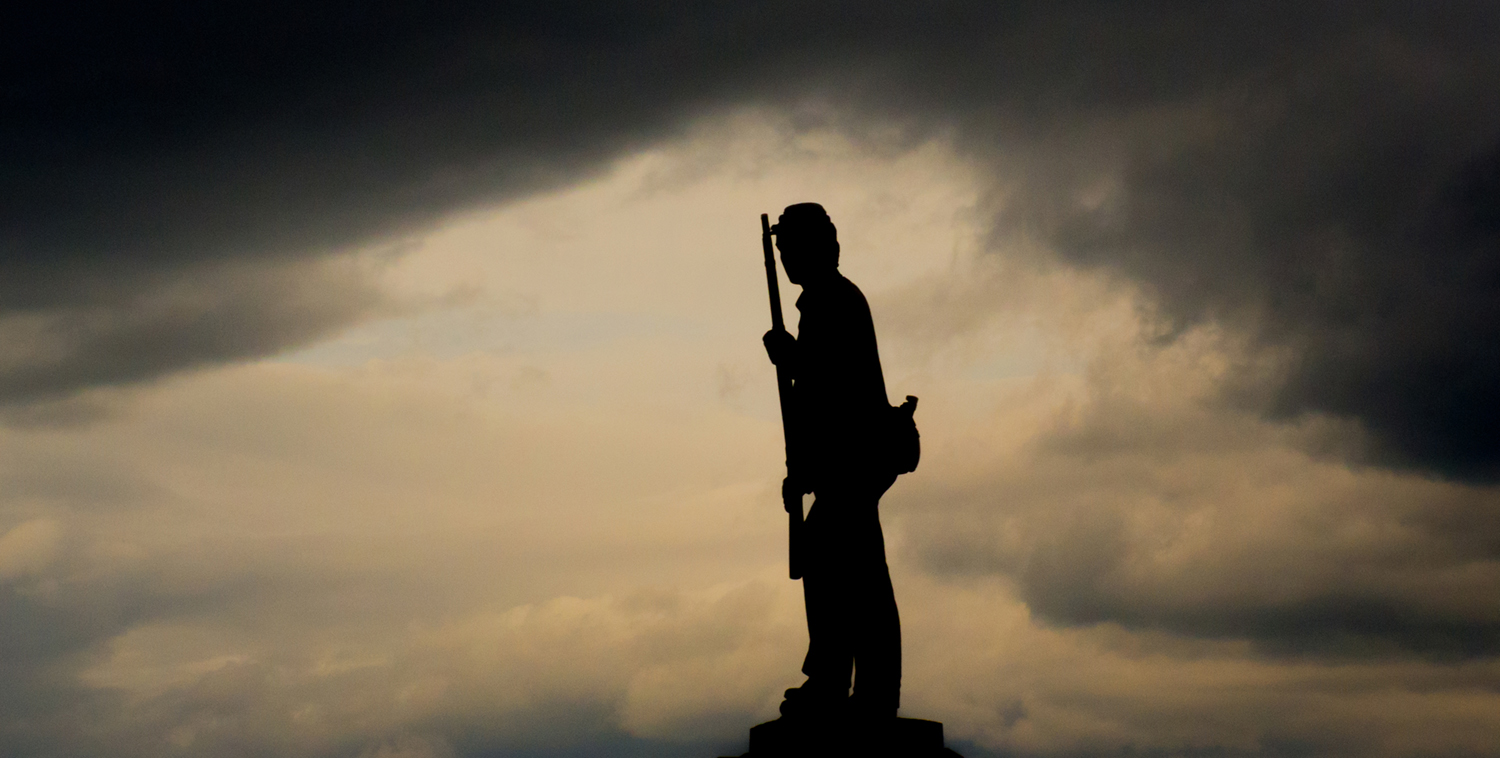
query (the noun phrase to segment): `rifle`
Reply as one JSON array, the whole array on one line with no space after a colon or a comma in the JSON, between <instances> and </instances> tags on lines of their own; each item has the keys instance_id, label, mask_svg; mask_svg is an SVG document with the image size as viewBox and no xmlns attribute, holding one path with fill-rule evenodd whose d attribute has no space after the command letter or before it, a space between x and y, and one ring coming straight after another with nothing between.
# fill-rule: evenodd
<instances>
[{"instance_id":1,"label":"rifle","mask_svg":"<svg viewBox=\"0 0 1500 758\"><path fill-rule=\"evenodd\" d=\"M789 492L784 484L782 492L784 506L789 518L789 577L794 580L802 578L800 554L802 529L804 521L802 493ZM773 329L784 331L784 327L777 274L772 242L772 232L767 214L761 214L762 236L763 249ZM790 476L794 441L793 421L790 406L792 379L785 367L777 365L776 372L788 470Z\"/></svg>"}]
</instances>

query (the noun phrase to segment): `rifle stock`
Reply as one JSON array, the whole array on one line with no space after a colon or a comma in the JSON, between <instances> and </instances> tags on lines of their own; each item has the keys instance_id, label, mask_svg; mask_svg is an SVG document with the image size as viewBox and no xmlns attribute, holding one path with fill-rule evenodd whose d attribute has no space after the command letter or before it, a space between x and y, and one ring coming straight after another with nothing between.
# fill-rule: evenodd
<instances>
[{"instance_id":1,"label":"rifle stock","mask_svg":"<svg viewBox=\"0 0 1500 758\"><path fill-rule=\"evenodd\" d=\"M782 492L783 504L789 519L789 575L795 581L803 576L800 557L801 539L804 518L801 492L790 492L784 485ZM778 281L768 214L761 214L763 250L773 329L784 330ZM792 378L784 367L777 365L776 372L788 470L790 475L794 444L793 421L790 405Z\"/></svg>"}]
</instances>

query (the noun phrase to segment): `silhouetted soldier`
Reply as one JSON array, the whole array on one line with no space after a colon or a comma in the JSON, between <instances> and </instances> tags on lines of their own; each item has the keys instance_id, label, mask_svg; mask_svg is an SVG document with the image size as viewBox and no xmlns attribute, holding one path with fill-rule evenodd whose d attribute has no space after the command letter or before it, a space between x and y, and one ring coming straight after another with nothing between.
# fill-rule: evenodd
<instances>
[{"instance_id":1,"label":"silhouetted soldier","mask_svg":"<svg viewBox=\"0 0 1500 758\"><path fill-rule=\"evenodd\" d=\"M869 305L859 289L839 272L836 228L820 204L804 203L787 207L773 230L788 279L804 289L796 304L801 314L796 337L775 328L763 337L770 359L793 378L787 489L798 498L808 492L816 497L805 523L800 551L810 644L802 669L809 679L801 687L788 690L780 710L789 717L845 714L881 718L894 717L899 703L901 652L899 622L878 515L878 501L897 476L883 462L883 415L890 412ZM854 696L847 696L855 671Z\"/></svg>"}]
</instances>

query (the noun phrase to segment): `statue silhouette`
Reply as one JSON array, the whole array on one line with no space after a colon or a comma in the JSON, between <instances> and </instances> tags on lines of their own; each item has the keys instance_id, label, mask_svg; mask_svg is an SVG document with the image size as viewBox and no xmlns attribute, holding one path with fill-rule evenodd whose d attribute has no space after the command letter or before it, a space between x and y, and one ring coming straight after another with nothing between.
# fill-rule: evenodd
<instances>
[{"instance_id":1,"label":"statue silhouette","mask_svg":"<svg viewBox=\"0 0 1500 758\"><path fill-rule=\"evenodd\" d=\"M804 289L796 304L800 314L797 337L774 327L763 339L772 362L793 380L788 405L788 475L784 485L787 497L815 494L795 556L802 573L810 644L802 669L809 679L800 687L788 690L781 709L785 716L835 715L844 712L867 718L894 718L899 704L901 653L899 618L886 559L878 511L879 498L894 483L897 473L888 464L886 428L890 412L870 309L861 291L840 273L836 226L818 203L790 205L772 229L789 280Z\"/></svg>"},{"instance_id":2,"label":"statue silhouette","mask_svg":"<svg viewBox=\"0 0 1500 758\"><path fill-rule=\"evenodd\" d=\"M790 518L790 577L803 580L810 645L802 667L807 682L786 692L780 718L751 728L749 757L848 755L958 756L943 746L942 723L898 717L902 660L899 616L889 572L878 513L879 499L901 474L914 470L921 452L914 419L917 398L909 396L901 407L889 406L870 308L861 291L839 272L838 232L823 207L812 202L787 206L774 228L762 214L762 236L773 327L762 339L777 372L787 447L787 476L783 483L783 501ZM796 338L784 329L771 242L773 235L789 280L804 289L796 303L800 316ZM802 496L814 494L812 510L803 520Z\"/></svg>"}]
</instances>

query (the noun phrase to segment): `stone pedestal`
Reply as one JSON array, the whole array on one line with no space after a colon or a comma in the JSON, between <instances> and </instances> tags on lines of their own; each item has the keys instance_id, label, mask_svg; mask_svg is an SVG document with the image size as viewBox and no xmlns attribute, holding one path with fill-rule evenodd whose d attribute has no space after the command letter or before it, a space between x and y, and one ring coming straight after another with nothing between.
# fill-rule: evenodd
<instances>
[{"instance_id":1,"label":"stone pedestal","mask_svg":"<svg viewBox=\"0 0 1500 758\"><path fill-rule=\"evenodd\" d=\"M959 755L943 746L943 724L933 721L901 718L869 721L853 719L845 720L790 719L786 717L755 726L750 731L750 751L742 758L822 758L826 756L890 756L894 758L955 758Z\"/></svg>"}]
</instances>

